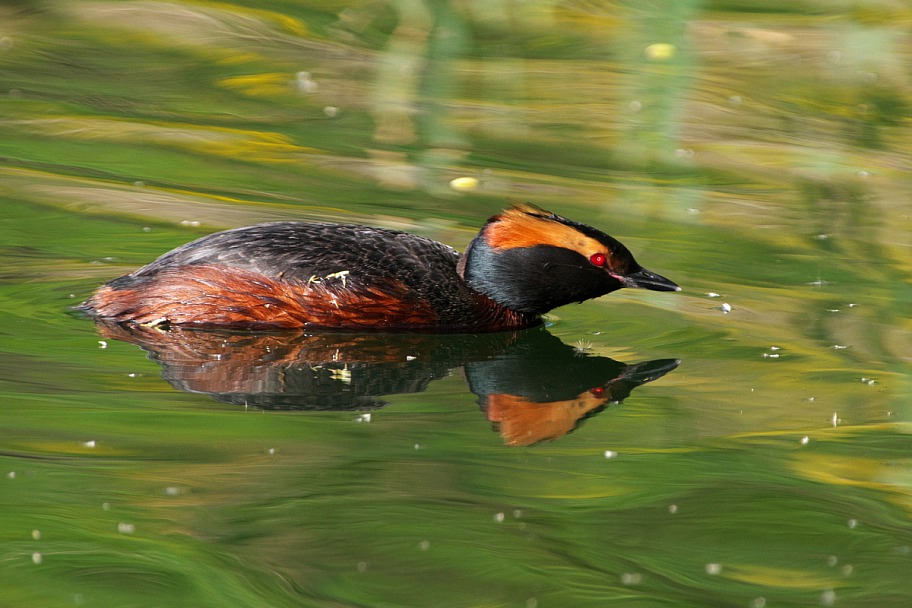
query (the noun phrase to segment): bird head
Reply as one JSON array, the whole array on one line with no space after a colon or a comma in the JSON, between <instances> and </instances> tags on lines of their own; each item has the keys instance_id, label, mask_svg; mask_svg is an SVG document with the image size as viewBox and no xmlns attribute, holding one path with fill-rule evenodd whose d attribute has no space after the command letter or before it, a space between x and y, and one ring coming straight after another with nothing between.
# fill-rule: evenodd
<instances>
[{"instance_id":1,"label":"bird head","mask_svg":"<svg viewBox=\"0 0 912 608\"><path fill-rule=\"evenodd\" d=\"M458 270L471 288L510 309L533 314L542 314L556 307L601 296L625 287L643 288L658 291L679 291L680 287L670 280L641 267L627 248L616 239L590 226L572 221L529 204L519 203L490 219L468 247L459 262Z\"/></svg>"}]
</instances>

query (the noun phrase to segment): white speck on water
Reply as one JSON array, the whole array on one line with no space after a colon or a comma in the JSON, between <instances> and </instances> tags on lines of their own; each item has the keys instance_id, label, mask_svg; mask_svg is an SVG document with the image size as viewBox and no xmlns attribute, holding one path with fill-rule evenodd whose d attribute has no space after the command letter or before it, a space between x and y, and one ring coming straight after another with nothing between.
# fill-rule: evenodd
<instances>
[{"instance_id":1,"label":"white speck on water","mask_svg":"<svg viewBox=\"0 0 912 608\"><path fill-rule=\"evenodd\" d=\"M766 602L765 598L761 597L759 597L754 599L751 603L751 608L763 608L766 606Z\"/></svg>"},{"instance_id":2,"label":"white speck on water","mask_svg":"<svg viewBox=\"0 0 912 608\"><path fill-rule=\"evenodd\" d=\"M363 561L359 561L357 565L357 571L360 573L364 573L367 569L367 562Z\"/></svg>"},{"instance_id":3,"label":"white speck on water","mask_svg":"<svg viewBox=\"0 0 912 608\"><path fill-rule=\"evenodd\" d=\"M875 380L865 377L860 378L861 383L862 383L870 386L876 384Z\"/></svg>"},{"instance_id":4,"label":"white speck on water","mask_svg":"<svg viewBox=\"0 0 912 608\"><path fill-rule=\"evenodd\" d=\"M424 540L419 543L419 549L423 551L427 551L430 547L430 541L426 540Z\"/></svg>"},{"instance_id":5,"label":"white speck on water","mask_svg":"<svg viewBox=\"0 0 912 608\"><path fill-rule=\"evenodd\" d=\"M826 308L827 312L833 313L837 313L840 312L840 309L827 309Z\"/></svg>"},{"instance_id":6,"label":"white speck on water","mask_svg":"<svg viewBox=\"0 0 912 608\"><path fill-rule=\"evenodd\" d=\"M407 356L406 357L406 361L413 361L417 359L417 358L418 357L409 355Z\"/></svg>"},{"instance_id":7,"label":"white speck on water","mask_svg":"<svg viewBox=\"0 0 912 608\"><path fill-rule=\"evenodd\" d=\"M604 456L606 459L610 459L615 458L618 456L618 452L611 450L605 450L604 452Z\"/></svg>"},{"instance_id":8,"label":"white speck on water","mask_svg":"<svg viewBox=\"0 0 912 608\"><path fill-rule=\"evenodd\" d=\"M721 294L714 292L708 292L706 295L710 298L716 298L721 297Z\"/></svg>"},{"instance_id":9,"label":"white speck on water","mask_svg":"<svg viewBox=\"0 0 912 608\"><path fill-rule=\"evenodd\" d=\"M505 519L505 515L503 512L499 512L494 515L494 521L497 523L502 523Z\"/></svg>"},{"instance_id":10,"label":"white speck on water","mask_svg":"<svg viewBox=\"0 0 912 608\"><path fill-rule=\"evenodd\" d=\"M31 533L32 538L35 540L40 540L42 535L40 531L41 530L33 529Z\"/></svg>"},{"instance_id":11,"label":"white speck on water","mask_svg":"<svg viewBox=\"0 0 912 608\"><path fill-rule=\"evenodd\" d=\"M829 238L829 235L825 234L819 234L814 237L818 240L825 240Z\"/></svg>"},{"instance_id":12,"label":"white speck on water","mask_svg":"<svg viewBox=\"0 0 912 608\"><path fill-rule=\"evenodd\" d=\"M856 528L858 524L858 520L853 518L854 519L848 519L847 524L850 529L854 529Z\"/></svg>"},{"instance_id":13,"label":"white speck on water","mask_svg":"<svg viewBox=\"0 0 912 608\"><path fill-rule=\"evenodd\" d=\"M834 412L831 419L832 426L834 427L838 426L839 419L838 417L838 413Z\"/></svg>"},{"instance_id":14,"label":"white speck on water","mask_svg":"<svg viewBox=\"0 0 912 608\"><path fill-rule=\"evenodd\" d=\"M123 523L118 523L117 527L117 531L122 534L133 534L135 531L135 525L130 523L125 523L121 522Z\"/></svg>"},{"instance_id":15,"label":"white speck on water","mask_svg":"<svg viewBox=\"0 0 912 608\"><path fill-rule=\"evenodd\" d=\"M531 597L527 599L526 604L525 603L526 608L536 608L538 607L538 603L537 598Z\"/></svg>"},{"instance_id":16,"label":"white speck on water","mask_svg":"<svg viewBox=\"0 0 912 608\"><path fill-rule=\"evenodd\" d=\"M106 502L102 503L102 510L105 511L109 511L111 507L110 503Z\"/></svg>"},{"instance_id":17,"label":"white speck on water","mask_svg":"<svg viewBox=\"0 0 912 608\"><path fill-rule=\"evenodd\" d=\"M10 471L9 473L8 471L7 477L10 479L15 479L17 475L15 471Z\"/></svg>"},{"instance_id":18,"label":"white speck on water","mask_svg":"<svg viewBox=\"0 0 912 608\"><path fill-rule=\"evenodd\" d=\"M371 412L366 412L356 417L355 421L358 423L367 423L371 422Z\"/></svg>"},{"instance_id":19,"label":"white speck on water","mask_svg":"<svg viewBox=\"0 0 912 608\"><path fill-rule=\"evenodd\" d=\"M827 590L822 593L821 598L821 605L826 606L833 606L835 602L836 598L835 591L831 590Z\"/></svg>"},{"instance_id":20,"label":"white speck on water","mask_svg":"<svg viewBox=\"0 0 912 608\"><path fill-rule=\"evenodd\" d=\"M763 353L763 357L766 358L779 358L781 354L775 353Z\"/></svg>"},{"instance_id":21,"label":"white speck on water","mask_svg":"<svg viewBox=\"0 0 912 608\"><path fill-rule=\"evenodd\" d=\"M731 305L727 303L723 303L721 307L723 314L727 314L732 311L732 307Z\"/></svg>"},{"instance_id":22,"label":"white speck on water","mask_svg":"<svg viewBox=\"0 0 912 608\"><path fill-rule=\"evenodd\" d=\"M626 586L634 585L639 584L642 580L642 575L638 573L623 573L621 576L621 583Z\"/></svg>"},{"instance_id":23,"label":"white speck on water","mask_svg":"<svg viewBox=\"0 0 912 608\"><path fill-rule=\"evenodd\" d=\"M781 347L777 346L771 346L770 345L769 350L774 351L782 350L781 349Z\"/></svg>"},{"instance_id":24,"label":"white speck on water","mask_svg":"<svg viewBox=\"0 0 912 608\"><path fill-rule=\"evenodd\" d=\"M418 443L415 443L414 445L414 449L417 450L421 449L422 446Z\"/></svg>"},{"instance_id":25,"label":"white speck on water","mask_svg":"<svg viewBox=\"0 0 912 608\"><path fill-rule=\"evenodd\" d=\"M83 446L87 448L94 448L96 447L96 443L94 440L91 440L83 442Z\"/></svg>"},{"instance_id":26,"label":"white speck on water","mask_svg":"<svg viewBox=\"0 0 912 608\"><path fill-rule=\"evenodd\" d=\"M722 568L721 564L717 563L707 563L705 567L706 573L712 575L717 575L721 573Z\"/></svg>"},{"instance_id":27,"label":"white speck on water","mask_svg":"<svg viewBox=\"0 0 912 608\"><path fill-rule=\"evenodd\" d=\"M105 349L108 347L108 343L107 342L103 340L99 340L98 342L100 350L101 349Z\"/></svg>"},{"instance_id":28,"label":"white speck on water","mask_svg":"<svg viewBox=\"0 0 912 608\"><path fill-rule=\"evenodd\" d=\"M43 560L42 554L38 552L36 552L32 554L32 560L34 564L41 564Z\"/></svg>"},{"instance_id":29,"label":"white speck on water","mask_svg":"<svg viewBox=\"0 0 912 608\"><path fill-rule=\"evenodd\" d=\"M844 565L841 569L841 573L845 576L850 576L853 572L853 566L848 564Z\"/></svg>"},{"instance_id":30,"label":"white speck on water","mask_svg":"<svg viewBox=\"0 0 912 608\"><path fill-rule=\"evenodd\" d=\"M628 108L633 112L637 112L641 110L643 106L642 102L641 102L637 100L633 100L628 104Z\"/></svg>"},{"instance_id":31,"label":"white speck on water","mask_svg":"<svg viewBox=\"0 0 912 608\"><path fill-rule=\"evenodd\" d=\"M803 436L800 441L801 445L807 445L809 442L809 437L807 436Z\"/></svg>"},{"instance_id":32,"label":"white speck on water","mask_svg":"<svg viewBox=\"0 0 912 608\"><path fill-rule=\"evenodd\" d=\"M335 106L330 105L323 108L323 113L328 117L336 117L339 113L339 108Z\"/></svg>"},{"instance_id":33,"label":"white speck on water","mask_svg":"<svg viewBox=\"0 0 912 608\"><path fill-rule=\"evenodd\" d=\"M266 452L270 455L274 455L276 452L275 448L269 448Z\"/></svg>"},{"instance_id":34,"label":"white speck on water","mask_svg":"<svg viewBox=\"0 0 912 608\"><path fill-rule=\"evenodd\" d=\"M167 486L164 491L165 495L170 496L176 496L182 493L179 487L173 486Z\"/></svg>"},{"instance_id":35,"label":"white speck on water","mask_svg":"<svg viewBox=\"0 0 912 608\"><path fill-rule=\"evenodd\" d=\"M311 73L307 71L300 71L296 73L295 80L295 88L301 93L307 94L316 92L320 86L311 77Z\"/></svg>"},{"instance_id":36,"label":"white speck on water","mask_svg":"<svg viewBox=\"0 0 912 608\"><path fill-rule=\"evenodd\" d=\"M742 101L742 97L738 95L731 95L728 99L729 103L733 105L741 105Z\"/></svg>"},{"instance_id":37,"label":"white speck on water","mask_svg":"<svg viewBox=\"0 0 912 608\"><path fill-rule=\"evenodd\" d=\"M832 555L827 558L827 563L830 567L834 567L838 562L838 557L833 555Z\"/></svg>"},{"instance_id":38,"label":"white speck on water","mask_svg":"<svg viewBox=\"0 0 912 608\"><path fill-rule=\"evenodd\" d=\"M844 345L835 344L832 348L835 350L847 349L851 347L850 346Z\"/></svg>"},{"instance_id":39,"label":"white speck on water","mask_svg":"<svg viewBox=\"0 0 912 608\"><path fill-rule=\"evenodd\" d=\"M679 509L678 505L674 504L672 504L668 506L668 511L670 514L674 514L678 513L678 509Z\"/></svg>"}]
</instances>

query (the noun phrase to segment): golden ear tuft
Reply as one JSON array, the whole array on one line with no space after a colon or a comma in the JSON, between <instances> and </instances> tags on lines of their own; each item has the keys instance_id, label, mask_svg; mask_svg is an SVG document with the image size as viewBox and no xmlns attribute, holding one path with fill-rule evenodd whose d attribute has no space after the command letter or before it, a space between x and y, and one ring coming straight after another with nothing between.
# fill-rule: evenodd
<instances>
[{"instance_id":1,"label":"golden ear tuft","mask_svg":"<svg viewBox=\"0 0 912 608\"><path fill-rule=\"evenodd\" d=\"M490 245L498 249L509 249L542 246L552 246L574 250L587 259L595 253L610 254L604 245L597 240L582 233L574 227L563 222L555 214L528 203L512 202L513 206L494 218L484 229L485 240Z\"/></svg>"},{"instance_id":2,"label":"golden ear tuft","mask_svg":"<svg viewBox=\"0 0 912 608\"><path fill-rule=\"evenodd\" d=\"M535 217L545 219L556 219L556 215L533 204L515 199L508 199L511 206L511 208L504 213L509 213L514 211Z\"/></svg>"}]
</instances>

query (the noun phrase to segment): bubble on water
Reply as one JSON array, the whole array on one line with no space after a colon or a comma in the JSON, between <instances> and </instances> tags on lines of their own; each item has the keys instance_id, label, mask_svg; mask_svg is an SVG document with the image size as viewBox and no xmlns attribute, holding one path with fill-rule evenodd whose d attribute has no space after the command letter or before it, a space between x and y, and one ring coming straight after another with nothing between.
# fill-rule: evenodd
<instances>
[{"instance_id":1,"label":"bubble on water","mask_svg":"<svg viewBox=\"0 0 912 608\"><path fill-rule=\"evenodd\" d=\"M712 575L717 575L721 573L722 569L721 564L717 563L707 563L705 567L706 573Z\"/></svg>"}]
</instances>

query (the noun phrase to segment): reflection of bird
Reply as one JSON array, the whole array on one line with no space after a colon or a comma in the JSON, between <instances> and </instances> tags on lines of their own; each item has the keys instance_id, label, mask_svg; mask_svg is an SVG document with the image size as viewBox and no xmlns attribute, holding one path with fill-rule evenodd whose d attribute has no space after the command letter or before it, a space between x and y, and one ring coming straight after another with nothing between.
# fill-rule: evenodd
<instances>
[{"instance_id":1,"label":"reflection of bird","mask_svg":"<svg viewBox=\"0 0 912 608\"><path fill-rule=\"evenodd\" d=\"M138 270L108 282L79 307L96 319L150 325L222 326L255 329L307 327L398 330L491 331L535 325L540 315L556 307L597 297L624 287L639 287L659 291L680 290L674 282L643 269L624 245L603 232L527 204L520 204L490 219L462 255L447 245L407 233L363 226L292 222L269 223L216 233L177 248Z\"/></svg>"}]
</instances>

